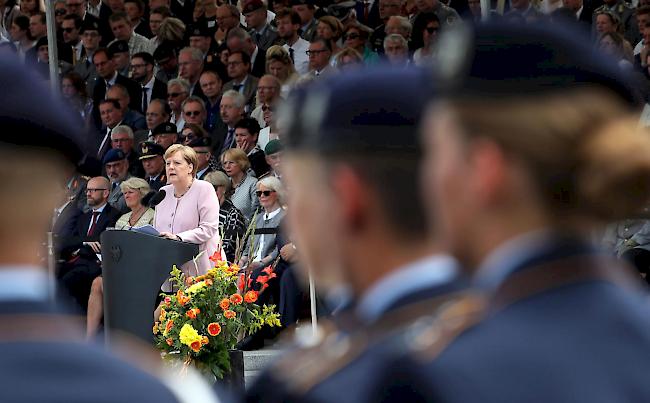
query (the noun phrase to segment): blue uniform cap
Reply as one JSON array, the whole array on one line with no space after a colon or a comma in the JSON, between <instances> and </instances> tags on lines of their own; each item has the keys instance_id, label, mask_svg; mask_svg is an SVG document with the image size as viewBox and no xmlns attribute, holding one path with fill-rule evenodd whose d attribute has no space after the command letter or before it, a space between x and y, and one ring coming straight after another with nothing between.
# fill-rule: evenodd
<instances>
[{"instance_id":1,"label":"blue uniform cap","mask_svg":"<svg viewBox=\"0 0 650 403\"><path fill-rule=\"evenodd\" d=\"M120 161L126 159L126 156L121 150L117 149L112 149L108 151L104 157L102 162L104 165L109 163L114 162Z\"/></svg>"},{"instance_id":2,"label":"blue uniform cap","mask_svg":"<svg viewBox=\"0 0 650 403\"><path fill-rule=\"evenodd\" d=\"M326 153L350 152L357 153L385 151L416 152L419 148L418 124L432 91L430 71L418 68L398 69L387 67L378 68L347 73L318 81L305 88L295 91L280 111L280 120L287 119L287 148L308 150Z\"/></svg>"},{"instance_id":3,"label":"blue uniform cap","mask_svg":"<svg viewBox=\"0 0 650 403\"><path fill-rule=\"evenodd\" d=\"M47 149L62 155L72 163L76 165L80 164L83 154L84 137L80 129L81 125L78 120L67 108L63 107L62 101L54 96L45 83L30 70L12 60L0 58L0 88L2 88L2 102L0 102L0 126L2 130L0 137L0 145L4 143L34 148Z\"/></svg>"},{"instance_id":4,"label":"blue uniform cap","mask_svg":"<svg viewBox=\"0 0 650 403\"><path fill-rule=\"evenodd\" d=\"M619 96L622 100L632 105L639 105L642 99L641 87L635 79L635 74L630 71L624 73L611 59L593 48L593 44L580 33L559 25L546 26L534 25L485 24L472 28L464 26L449 30L441 36L439 43L440 48L436 66L442 93L448 97L465 97L494 98L504 96L533 96L578 88L591 87L604 89Z\"/></svg>"}]
</instances>

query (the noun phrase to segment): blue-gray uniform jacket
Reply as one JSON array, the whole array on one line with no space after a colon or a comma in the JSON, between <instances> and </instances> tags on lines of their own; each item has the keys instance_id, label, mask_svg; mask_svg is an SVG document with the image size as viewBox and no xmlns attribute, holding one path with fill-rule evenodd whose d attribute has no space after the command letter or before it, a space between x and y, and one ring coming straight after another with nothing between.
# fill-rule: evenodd
<instances>
[{"instance_id":1,"label":"blue-gray uniform jacket","mask_svg":"<svg viewBox=\"0 0 650 403\"><path fill-rule=\"evenodd\" d=\"M638 277L627 272L628 268L602 253L594 251L587 243L553 234L537 235L521 242L516 241L492 256L489 266L479 270L479 278L492 289L482 321L459 332L452 341L429 336L428 345L408 345L405 357L389 367L382 378L386 381L375 401L479 402L545 402L650 402L650 384L647 379L650 368L650 309L646 292L640 287Z\"/></svg>"},{"instance_id":2,"label":"blue-gray uniform jacket","mask_svg":"<svg viewBox=\"0 0 650 403\"><path fill-rule=\"evenodd\" d=\"M453 298L461 293L462 283L458 281L455 261L447 256L437 255L407 266L390 274L373 286L355 306L326 325L319 344L314 347L290 351L266 370L249 391L247 402L363 402L374 394L375 383L372 374L393 356L395 335L420 318L427 317L435 311L431 307Z\"/></svg>"}]
</instances>

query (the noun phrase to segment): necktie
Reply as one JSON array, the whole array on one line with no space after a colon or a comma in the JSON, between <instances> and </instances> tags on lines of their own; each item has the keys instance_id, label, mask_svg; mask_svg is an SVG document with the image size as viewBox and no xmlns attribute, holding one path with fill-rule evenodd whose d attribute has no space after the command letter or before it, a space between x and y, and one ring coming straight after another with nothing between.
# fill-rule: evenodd
<instances>
[{"instance_id":1,"label":"necktie","mask_svg":"<svg viewBox=\"0 0 650 403\"><path fill-rule=\"evenodd\" d=\"M243 86L242 84L234 84L233 87L234 90L238 92L240 91Z\"/></svg>"},{"instance_id":2,"label":"necktie","mask_svg":"<svg viewBox=\"0 0 650 403\"><path fill-rule=\"evenodd\" d=\"M109 141L112 129L108 128L107 127L107 132L104 137L102 141L98 150L97 157L101 160L107 150L107 146L109 145Z\"/></svg>"},{"instance_id":3,"label":"necktie","mask_svg":"<svg viewBox=\"0 0 650 403\"><path fill-rule=\"evenodd\" d=\"M100 213L97 211L93 211L92 213L91 224L87 234L87 236L92 236L94 232L97 223L97 219Z\"/></svg>"},{"instance_id":4,"label":"necktie","mask_svg":"<svg viewBox=\"0 0 650 403\"><path fill-rule=\"evenodd\" d=\"M224 152L229 149L231 148L231 144L233 140L233 138L234 128L228 128L228 130L226 138L224 142L224 144L222 152Z\"/></svg>"},{"instance_id":5,"label":"necktie","mask_svg":"<svg viewBox=\"0 0 650 403\"><path fill-rule=\"evenodd\" d=\"M369 14L370 4L368 1L364 1L363 6L364 4L363 14L364 22L367 23Z\"/></svg>"},{"instance_id":6,"label":"necktie","mask_svg":"<svg viewBox=\"0 0 650 403\"><path fill-rule=\"evenodd\" d=\"M255 39L257 45L258 43L258 46L261 40L261 36L263 36L259 33L256 33L255 35Z\"/></svg>"},{"instance_id":7,"label":"necktie","mask_svg":"<svg viewBox=\"0 0 650 403\"><path fill-rule=\"evenodd\" d=\"M142 86L142 110L145 114L148 106L148 88L144 86Z\"/></svg>"},{"instance_id":8,"label":"necktie","mask_svg":"<svg viewBox=\"0 0 650 403\"><path fill-rule=\"evenodd\" d=\"M290 57L293 63L295 64L294 53L294 49L290 47L289 46L289 51Z\"/></svg>"},{"instance_id":9,"label":"necktie","mask_svg":"<svg viewBox=\"0 0 650 403\"><path fill-rule=\"evenodd\" d=\"M112 84L108 81L106 81L106 91L108 91L112 86Z\"/></svg>"},{"instance_id":10,"label":"necktie","mask_svg":"<svg viewBox=\"0 0 650 403\"><path fill-rule=\"evenodd\" d=\"M111 187L111 191L113 191L117 188L118 184L117 182L113 182Z\"/></svg>"}]
</instances>

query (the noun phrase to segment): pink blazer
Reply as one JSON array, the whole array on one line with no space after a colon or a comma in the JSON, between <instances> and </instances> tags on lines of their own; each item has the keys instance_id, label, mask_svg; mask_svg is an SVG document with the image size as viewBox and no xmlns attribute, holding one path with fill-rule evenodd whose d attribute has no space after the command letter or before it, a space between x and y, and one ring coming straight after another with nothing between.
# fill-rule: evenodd
<instances>
[{"instance_id":1,"label":"pink blazer","mask_svg":"<svg viewBox=\"0 0 650 403\"><path fill-rule=\"evenodd\" d=\"M173 185L162 186L161 190L165 190L167 196L155 207L154 227L160 232L170 232L180 237L183 241L198 244L200 252L204 252L197 262L199 274L204 274L212 267L209 259L219 248L220 241L219 236L219 202L213 187L209 182L195 179L189 190L180 198L175 198ZM189 275L196 276L196 270L192 262L183 265L182 271Z\"/></svg>"}]
</instances>

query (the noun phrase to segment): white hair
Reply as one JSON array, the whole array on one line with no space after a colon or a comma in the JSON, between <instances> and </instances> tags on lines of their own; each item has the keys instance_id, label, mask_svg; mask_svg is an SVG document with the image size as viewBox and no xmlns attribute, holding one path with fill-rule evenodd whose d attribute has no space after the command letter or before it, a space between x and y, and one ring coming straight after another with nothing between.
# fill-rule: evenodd
<instances>
[{"instance_id":1,"label":"white hair","mask_svg":"<svg viewBox=\"0 0 650 403\"><path fill-rule=\"evenodd\" d=\"M284 186L280 180L274 176L267 176L257 182L256 187L259 191L259 185L262 185L267 188L276 192L280 204L284 204L285 199L286 195Z\"/></svg>"},{"instance_id":2,"label":"white hair","mask_svg":"<svg viewBox=\"0 0 650 403\"><path fill-rule=\"evenodd\" d=\"M389 42L399 42L402 47L407 48L408 44L406 40L402 35L396 34L390 34L385 37L383 44L384 50Z\"/></svg>"},{"instance_id":3,"label":"white hair","mask_svg":"<svg viewBox=\"0 0 650 403\"><path fill-rule=\"evenodd\" d=\"M241 108L243 108L246 102L246 101L243 95L237 91L233 90L227 90L222 96L222 98L231 98L233 101L236 107Z\"/></svg>"},{"instance_id":4,"label":"white hair","mask_svg":"<svg viewBox=\"0 0 650 403\"><path fill-rule=\"evenodd\" d=\"M128 138L133 140L134 138L134 134L132 130L129 126L125 125L120 125L116 127L111 131L111 140L115 134L127 134Z\"/></svg>"}]
</instances>

